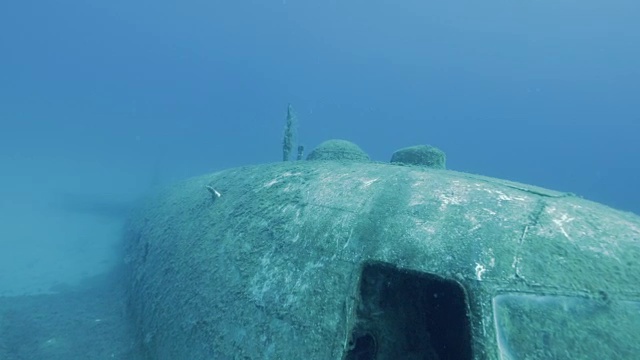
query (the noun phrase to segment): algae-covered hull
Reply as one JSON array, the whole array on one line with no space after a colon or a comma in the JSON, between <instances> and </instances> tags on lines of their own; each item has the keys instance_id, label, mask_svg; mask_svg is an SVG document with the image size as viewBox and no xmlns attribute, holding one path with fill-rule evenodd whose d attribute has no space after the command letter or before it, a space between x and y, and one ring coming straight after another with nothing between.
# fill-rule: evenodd
<instances>
[{"instance_id":1,"label":"algae-covered hull","mask_svg":"<svg viewBox=\"0 0 640 360\"><path fill-rule=\"evenodd\" d=\"M422 167L351 161L299 161L232 169L184 181L149 200L130 221L127 230L128 301L145 355L152 359L472 359L625 358L640 353L640 341L640 218L570 195L496 179Z\"/></svg>"}]
</instances>

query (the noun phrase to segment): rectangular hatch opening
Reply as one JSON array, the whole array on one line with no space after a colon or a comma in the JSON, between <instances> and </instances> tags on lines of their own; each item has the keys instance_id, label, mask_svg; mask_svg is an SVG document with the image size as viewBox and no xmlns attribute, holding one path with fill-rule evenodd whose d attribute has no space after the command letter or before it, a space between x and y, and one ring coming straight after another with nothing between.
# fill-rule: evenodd
<instances>
[{"instance_id":1,"label":"rectangular hatch opening","mask_svg":"<svg viewBox=\"0 0 640 360\"><path fill-rule=\"evenodd\" d=\"M343 359L348 360L402 359L419 360L436 359L441 360L450 359L463 360L472 358L470 327L466 293L459 283L432 274L400 269L389 264L379 263L366 263L363 268L360 279L355 311L355 320Z\"/></svg>"}]
</instances>

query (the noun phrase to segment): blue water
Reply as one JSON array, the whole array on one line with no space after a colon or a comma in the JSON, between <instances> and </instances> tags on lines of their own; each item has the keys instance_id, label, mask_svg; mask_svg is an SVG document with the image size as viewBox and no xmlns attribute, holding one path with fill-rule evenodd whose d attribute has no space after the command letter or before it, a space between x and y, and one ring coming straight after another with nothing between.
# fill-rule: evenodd
<instances>
[{"instance_id":1,"label":"blue water","mask_svg":"<svg viewBox=\"0 0 640 360\"><path fill-rule=\"evenodd\" d=\"M118 252L126 214L133 204L153 188L201 174L242 165L279 161L287 106L290 102L297 113L299 139L309 151L324 140L339 138L354 141L375 160L387 161L394 150L410 145L429 144L445 150L449 169L508 179L572 193L626 211L640 214L640 2L636 0L393 0L179 0L1 0L0 5L0 341L0 356L67 346L81 353L83 333L54 334L58 312L76 306L64 296L66 290L106 273L123 260ZM18 296L60 292L62 297L38 307ZM108 300L90 293L88 304L116 318L121 309L93 301ZM108 324L86 308L75 309L80 321ZM3 308L14 300L21 312Z\"/></svg>"},{"instance_id":2,"label":"blue water","mask_svg":"<svg viewBox=\"0 0 640 360\"><path fill-rule=\"evenodd\" d=\"M0 290L6 294L47 292L50 286L73 281L104 270L115 261L108 253L119 234L118 206L133 201L153 186L233 166L279 161L286 108L290 102L298 113L300 141L310 149L330 137L353 140L376 160L387 161L394 150L408 145L431 144L446 151L448 168L508 179L574 193L625 211L640 213L640 109L637 98L640 93L640 2L634 0L446 1L302 1L298 0L170 1L7 0L0 3L0 265Z\"/></svg>"}]
</instances>

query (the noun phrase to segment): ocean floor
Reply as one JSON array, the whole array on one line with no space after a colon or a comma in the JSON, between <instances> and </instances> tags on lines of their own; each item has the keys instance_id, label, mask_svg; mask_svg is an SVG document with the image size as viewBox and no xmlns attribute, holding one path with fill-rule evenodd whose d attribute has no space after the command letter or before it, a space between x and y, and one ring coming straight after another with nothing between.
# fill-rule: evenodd
<instances>
[{"instance_id":1,"label":"ocean floor","mask_svg":"<svg viewBox=\"0 0 640 360\"><path fill-rule=\"evenodd\" d=\"M79 172L76 164L32 162L21 158L19 162L5 162L0 179L0 359L40 359L44 360L71 359L138 359L130 326L125 311L123 287L116 270L122 262L121 250L122 232L129 211L142 191L135 189L135 174L120 176L104 169L84 167Z\"/></svg>"}]
</instances>

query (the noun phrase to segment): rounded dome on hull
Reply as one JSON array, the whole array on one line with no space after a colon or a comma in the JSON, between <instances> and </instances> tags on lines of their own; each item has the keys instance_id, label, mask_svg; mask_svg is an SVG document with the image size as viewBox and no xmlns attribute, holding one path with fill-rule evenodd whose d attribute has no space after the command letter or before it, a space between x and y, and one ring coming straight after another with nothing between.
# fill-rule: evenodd
<instances>
[{"instance_id":1,"label":"rounded dome on hull","mask_svg":"<svg viewBox=\"0 0 640 360\"><path fill-rule=\"evenodd\" d=\"M147 356L154 359L389 359L496 359L538 352L540 360L569 349L596 358L609 358L613 351L637 351L639 346L628 338L640 332L640 321L620 321L626 318L640 320L635 309L640 299L640 218L566 194L502 180L443 170L375 163L327 161L298 161L231 169L185 181L152 198L130 221L127 231L127 260L130 272L129 302ZM569 334L573 331L581 340L593 333L580 333L584 324L578 318L589 319L602 332L617 329L607 344L594 350L587 341L577 350Z\"/></svg>"}]
</instances>

